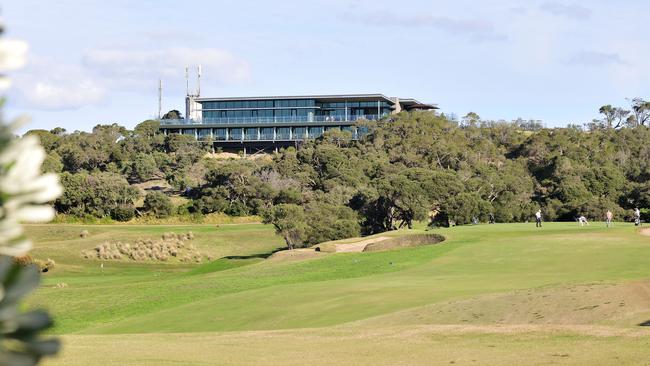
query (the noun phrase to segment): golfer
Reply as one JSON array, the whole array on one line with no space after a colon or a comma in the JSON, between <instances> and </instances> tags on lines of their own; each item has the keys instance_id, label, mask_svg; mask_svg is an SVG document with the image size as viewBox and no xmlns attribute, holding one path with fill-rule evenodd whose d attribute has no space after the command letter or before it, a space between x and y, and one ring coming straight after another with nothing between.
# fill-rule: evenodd
<instances>
[{"instance_id":1,"label":"golfer","mask_svg":"<svg viewBox=\"0 0 650 366\"><path fill-rule=\"evenodd\" d=\"M606 215L606 227L612 227L613 219L613 212L612 214L611 210L607 210Z\"/></svg>"},{"instance_id":2,"label":"golfer","mask_svg":"<svg viewBox=\"0 0 650 366\"><path fill-rule=\"evenodd\" d=\"M589 224L585 216L583 215L581 215L578 219L578 221L581 227L587 225L585 226L589 226Z\"/></svg>"},{"instance_id":3,"label":"golfer","mask_svg":"<svg viewBox=\"0 0 650 366\"><path fill-rule=\"evenodd\" d=\"M542 215L541 210L538 210L535 214L536 223L536 227L542 227Z\"/></svg>"},{"instance_id":4,"label":"golfer","mask_svg":"<svg viewBox=\"0 0 650 366\"><path fill-rule=\"evenodd\" d=\"M635 226L639 226L641 223L641 216L639 208L635 208L634 213Z\"/></svg>"}]
</instances>

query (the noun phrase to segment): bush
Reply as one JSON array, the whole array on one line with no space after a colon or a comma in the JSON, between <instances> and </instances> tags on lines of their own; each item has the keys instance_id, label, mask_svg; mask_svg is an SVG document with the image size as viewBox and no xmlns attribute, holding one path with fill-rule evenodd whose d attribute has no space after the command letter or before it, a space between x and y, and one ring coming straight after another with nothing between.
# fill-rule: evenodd
<instances>
[{"instance_id":1,"label":"bush","mask_svg":"<svg viewBox=\"0 0 650 366\"><path fill-rule=\"evenodd\" d=\"M150 192L146 194L144 201L144 211L154 214L158 218L162 218L167 217L171 215L173 211L173 205L169 197L164 194L160 192Z\"/></svg>"},{"instance_id":2,"label":"bush","mask_svg":"<svg viewBox=\"0 0 650 366\"><path fill-rule=\"evenodd\" d=\"M134 207L126 205L120 205L112 210L111 214L111 218L115 220L125 222L130 220L135 217L136 212Z\"/></svg>"}]
</instances>

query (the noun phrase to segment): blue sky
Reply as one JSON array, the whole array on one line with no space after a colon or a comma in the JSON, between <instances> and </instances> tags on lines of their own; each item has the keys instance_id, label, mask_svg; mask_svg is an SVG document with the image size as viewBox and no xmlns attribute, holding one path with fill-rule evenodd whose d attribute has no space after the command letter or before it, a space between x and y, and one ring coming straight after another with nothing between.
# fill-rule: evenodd
<instances>
[{"instance_id":1,"label":"blue sky","mask_svg":"<svg viewBox=\"0 0 650 366\"><path fill-rule=\"evenodd\" d=\"M83 1L62 0L56 1L12 0L1 3L2 16L7 27L7 37L26 40L30 46L28 66L11 74L15 86L8 92L8 117L27 114L33 119L27 128L51 128L58 126L71 130L90 130L95 124L116 122L130 127L157 114L157 89L159 77L164 83L163 110L183 109L185 65L203 65L202 96L232 96L361 93L382 93L389 96L413 97L424 102L438 103L443 111L463 115L472 110L486 119L540 118L549 126L588 122L597 115L597 108L603 104L628 105L625 98L650 96L650 31L645 24L650 5L647 1L565 0L408 1L358 0L288 1Z\"/></svg>"}]
</instances>

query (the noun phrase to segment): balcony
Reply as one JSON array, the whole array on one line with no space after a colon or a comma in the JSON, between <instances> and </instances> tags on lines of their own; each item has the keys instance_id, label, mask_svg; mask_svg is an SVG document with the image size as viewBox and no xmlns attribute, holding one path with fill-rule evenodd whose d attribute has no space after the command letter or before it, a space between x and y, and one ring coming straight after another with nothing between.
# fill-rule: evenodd
<instances>
[{"instance_id":1,"label":"balcony","mask_svg":"<svg viewBox=\"0 0 650 366\"><path fill-rule=\"evenodd\" d=\"M270 124L283 124L287 123L291 124L300 123L311 124L348 123L363 120L376 121L386 116L386 114L381 115L359 115L337 116L286 116L264 117L236 117L214 118L206 118L202 120L182 119L164 120L160 120L161 126L179 126L216 125L247 125Z\"/></svg>"}]
</instances>

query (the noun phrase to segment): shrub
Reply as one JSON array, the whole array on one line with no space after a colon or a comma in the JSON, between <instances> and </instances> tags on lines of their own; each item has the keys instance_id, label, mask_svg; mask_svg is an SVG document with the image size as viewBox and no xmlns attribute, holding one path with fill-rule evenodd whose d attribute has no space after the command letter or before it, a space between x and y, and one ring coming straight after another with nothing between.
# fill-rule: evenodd
<instances>
[{"instance_id":1,"label":"shrub","mask_svg":"<svg viewBox=\"0 0 650 366\"><path fill-rule=\"evenodd\" d=\"M167 217L171 215L173 211L173 205L169 197L164 194L160 192L150 192L146 194L144 201L144 210L153 214L158 218L162 218Z\"/></svg>"},{"instance_id":2,"label":"shrub","mask_svg":"<svg viewBox=\"0 0 650 366\"><path fill-rule=\"evenodd\" d=\"M111 218L118 221L122 221L123 222L128 221L135 217L136 212L134 207L125 205L120 205L113 209L111 213Z\"/></svg>"}]
</instances>

